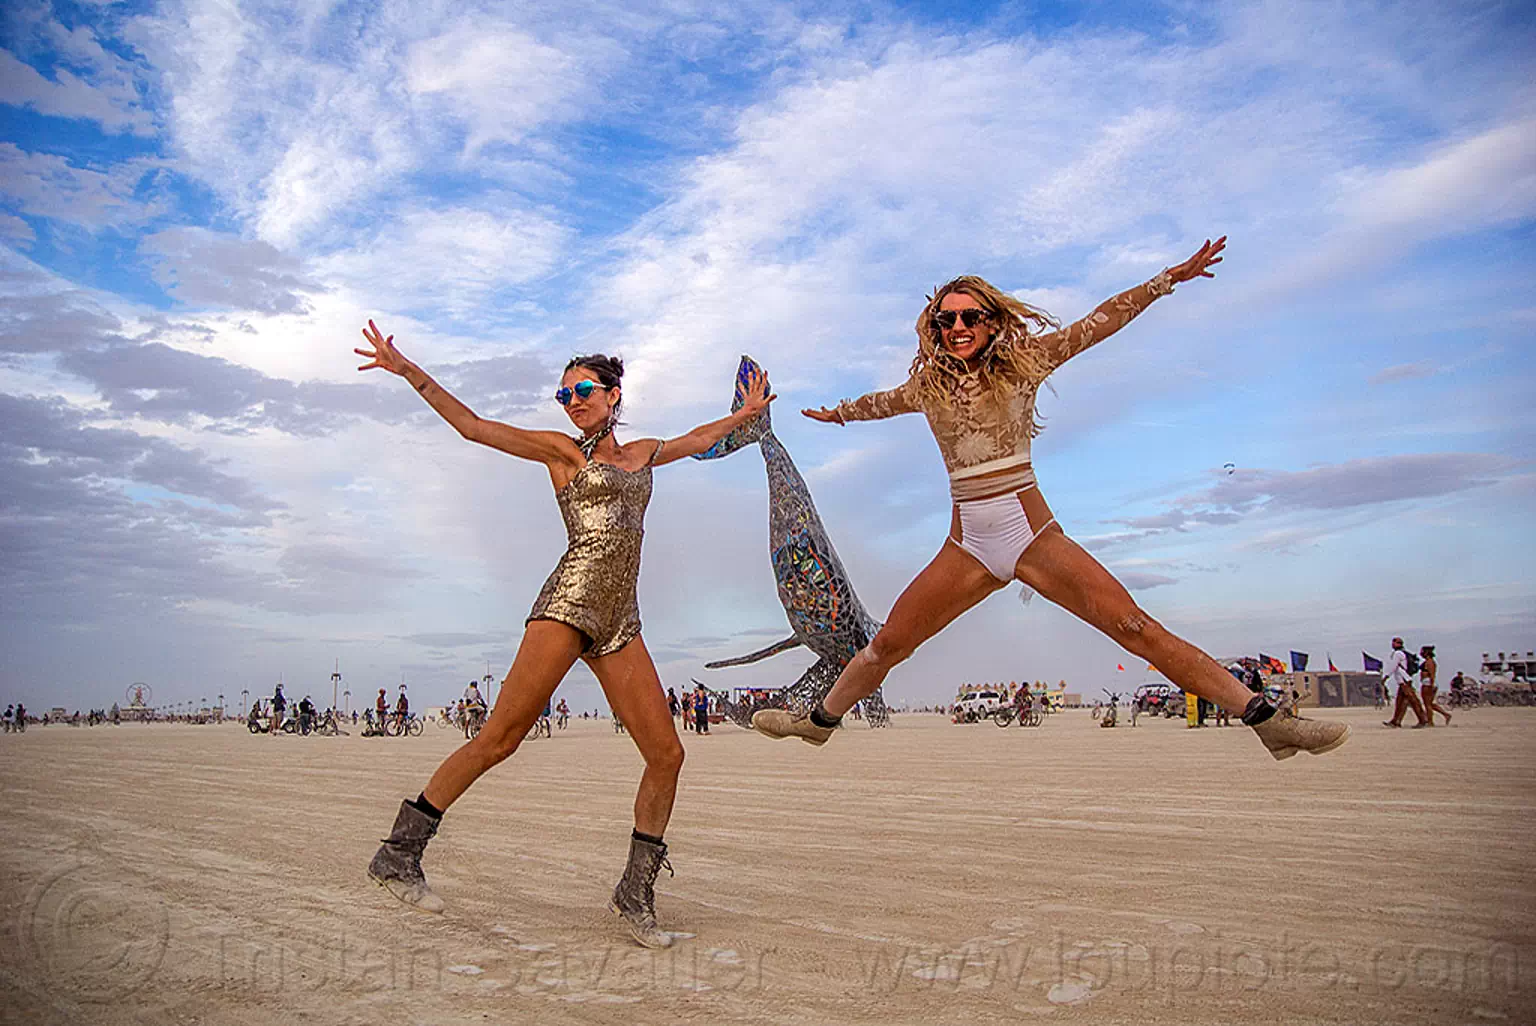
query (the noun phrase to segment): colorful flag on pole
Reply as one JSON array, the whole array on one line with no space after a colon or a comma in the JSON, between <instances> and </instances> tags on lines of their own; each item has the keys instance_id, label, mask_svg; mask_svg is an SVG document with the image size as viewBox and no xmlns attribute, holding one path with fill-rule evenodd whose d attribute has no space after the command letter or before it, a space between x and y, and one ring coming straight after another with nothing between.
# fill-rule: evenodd
<instances>
[{"instance_id":1,"label":"colorful flag on pole","mask_svg":"<svg viewBox=\"0 0 1536 1026\"><path fill-rule=\"evenodd\" d=\"M1117 670L1124 673L1125 668L1122 664L1117 664Z\"/></svg>"},{"instance_id":2,"label":"colorful flag on pole","mask_svg":"<svg viewBox=\"0 0 1536 1026\"><path fill-rule=\"evenodd\" d=\"M1290 657L1293 672L1306 671L1309 655L1310 654L1291 650Z\"/></svg>"},{"instance_id":3,"label":"colorful flag on pole","mask_svg":"<svg viewBox=\"0 0 1536 1026\"><path fill-rule=\"evenodd\" d=\"M1382 670L1383 666L1382 661L1373 657L1368 653L1362 651L1363 665L1366 672L1378 672Z\"/></svg>"},{"instance_id":4,"label":"colorful flag on pole","mask_svg":"<svg viewBox=\"0 0 1536 1026\"><path fill-rule=\"evenodd\" d=\"M1265 654L1261 652L1258 657L1261 664L1268 670L1273 673L1285 673L1285 666L1276 658Z\"/></svg>"},{"instance_id":5,"label":"colorful flag on pole","mask_svg":"<svg viewBox=\"0 0 1536 1026\"><path fill-rule=\"evenodd\" d=\"M1331 658L1331 653L1328 653L1327 660L1328 658L1328 666L1330 672L1339 672L1337 668L1333 662Z\"/></svg>"}]
</instances>

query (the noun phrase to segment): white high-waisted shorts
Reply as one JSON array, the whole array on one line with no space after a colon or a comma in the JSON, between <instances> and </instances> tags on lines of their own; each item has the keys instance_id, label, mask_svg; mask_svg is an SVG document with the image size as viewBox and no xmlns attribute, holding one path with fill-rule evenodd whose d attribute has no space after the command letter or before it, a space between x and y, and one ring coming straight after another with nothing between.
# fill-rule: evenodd
<instances>
[{"instance_id":1,"label":"white high-waisted shorts","mask_svg":"<svg viewBox=\"0 0 1536 1026\"><path fill-rule=\"evenodd\" d=\"M957 540L951 537L963 550L975 557L992 576L1004 582L1013 580L1018 559L1034 540L1055 521L1053 517L1037 531L1031 528L1017 493L1011 492L989 498L959 501L956 505L959 511L961 537Z\"/></svg>"}]
</instances>

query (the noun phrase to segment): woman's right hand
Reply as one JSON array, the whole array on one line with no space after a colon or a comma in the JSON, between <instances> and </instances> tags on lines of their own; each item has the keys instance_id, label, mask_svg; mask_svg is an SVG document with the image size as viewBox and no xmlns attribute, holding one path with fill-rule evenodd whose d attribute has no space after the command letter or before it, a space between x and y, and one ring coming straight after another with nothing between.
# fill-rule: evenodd
<instances>
[{"instance_id":1,"label":"woman's right hand","mask_svg":"<svg viewBox=\"0 0 1536 1026\"><path fill-rule=\"evenodd\" d=\"M358 367L359 371L380 368L403 377L410 364L393 345L393 335L385 337L370 318L367 328L363 329L364 338L374 347L370 350L355 348L355 353L371 361Z\"/></svg>"},{"instance_id":2,"label":"woman's right hand","mask_svg":"<svg viewBox=\"0 0 1536 1026\"><path fill-rule=\"evenodd\" d=\"M802 414L814 420L825 423L844 424L843 419L835 408L822 407L815 409L803 409Z\"/></svg>"}]
</instances>

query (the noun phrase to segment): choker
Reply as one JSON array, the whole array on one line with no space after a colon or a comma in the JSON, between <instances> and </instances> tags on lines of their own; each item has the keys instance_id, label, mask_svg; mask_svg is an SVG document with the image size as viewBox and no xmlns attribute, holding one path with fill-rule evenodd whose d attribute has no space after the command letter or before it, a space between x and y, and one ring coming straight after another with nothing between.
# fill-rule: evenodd
<instances>
[{"instance_id":1,"label":"choker","mask_svg":"<svg viewBox=\"0 0 1536 1026\"><path fill-rule=\"evenodd\" d=\"M600 430L592 435L576 439L576 444L587 460L591 460L593 452L602 439L611 434L615 423L610 419Z\"/></svg>"}]
</instances>

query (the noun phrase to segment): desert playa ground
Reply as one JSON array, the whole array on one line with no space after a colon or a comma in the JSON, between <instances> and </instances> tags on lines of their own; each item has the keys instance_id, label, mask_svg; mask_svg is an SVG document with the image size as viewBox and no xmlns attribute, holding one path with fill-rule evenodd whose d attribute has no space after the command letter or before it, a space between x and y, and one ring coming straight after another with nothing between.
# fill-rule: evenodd
<instances>
[{"instance_id":1,"label":"desert playa ground","mask_svg":"<svg viewBox=\"0 0 1536 1026\"><path fill-rule=\"evenodd\" d=\"M265 737L231 726L51 727L0 737L0 781L5 799L5 870L0 876L0 1022L181 1024L338 1023L1389 1023L1536 1022L1536 710L1468 710L1448 729L1387 731L1373 709L1347 712L1356 736L1336 754L1274 763L1244 728L1189 730L1173 720L1100 731L1085 710L1056 714L1038 729L955 726L934 715L900 715L888 731L853 725L822 750L726 728L687 742L683 790L667 837L677 875L658 882L661 922L683 935L670 951L638 949L604 906L625 854L638 757L629 741L594 721L526 746L452 808L425 864L449 911L438 917L410 911L367 880L363 870L402 797L414 794L456 739L445 729L412 739Z\"/></svg>"}]
</instances>

